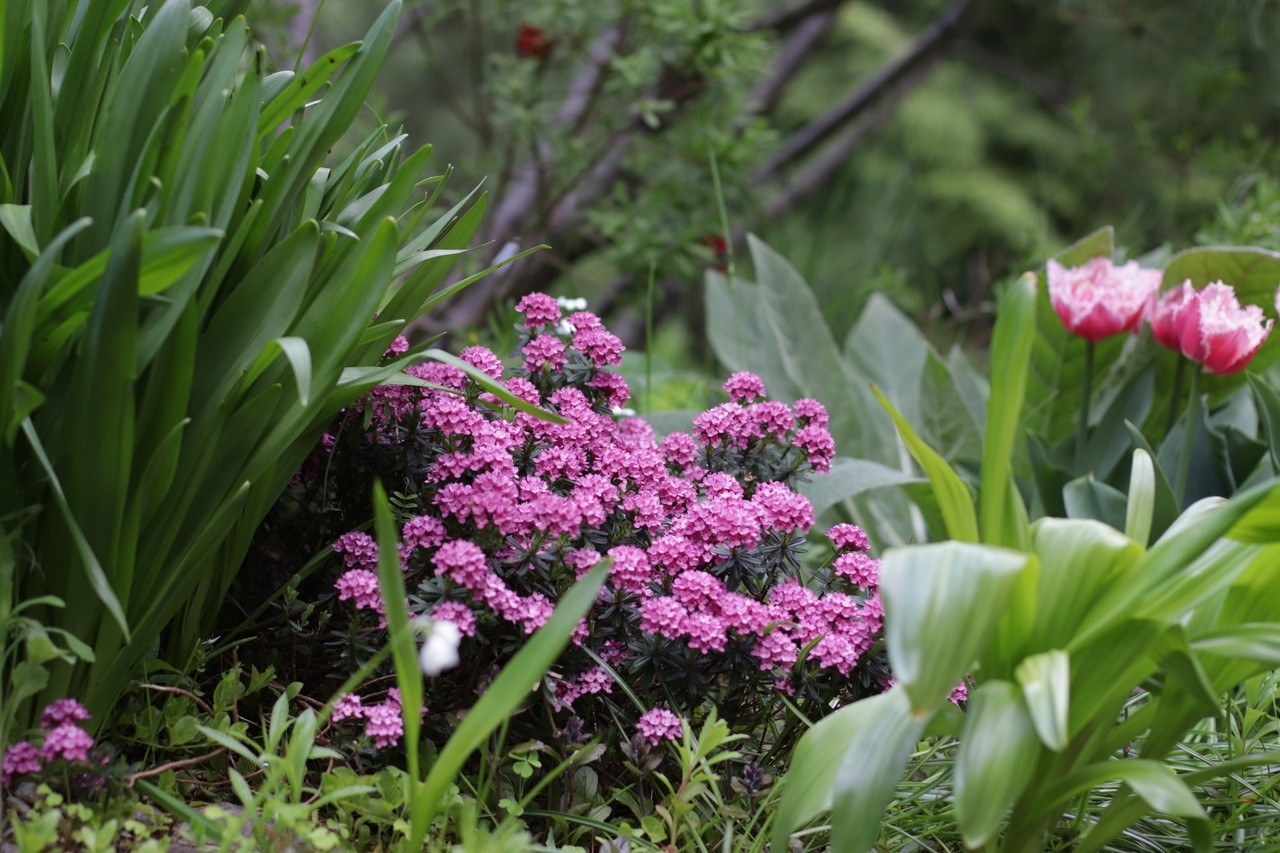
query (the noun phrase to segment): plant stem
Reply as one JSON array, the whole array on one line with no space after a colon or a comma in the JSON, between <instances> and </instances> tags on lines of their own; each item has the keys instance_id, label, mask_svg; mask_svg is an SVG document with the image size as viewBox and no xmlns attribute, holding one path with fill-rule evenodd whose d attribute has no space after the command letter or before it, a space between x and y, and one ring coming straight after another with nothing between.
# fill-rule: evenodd
<instances>
[{"instance_id":1,"label":"plant stem","mask_svg":"<svg viewBox=\"0 0 1280 853\"><path fill-rule=\"evenodd\" d=\"M1198 411L1200 368L1198 364L1191 369L1190 389L1186 411L1181 455L1175 483L1175 494L1181 510L1186 501L1191 456L1194 448L1194 439L1198 424L1194 419Z\"/></svg>"},{"instance_id":2,"label":"plant stem","mask_svg":"<svg viewBox=\"0 0 1280 853\"><path fill-rule=\"evenodd\" d=\"M1169 406L1170 406L1164 432L1166 436L1172 431L1177 419L1176 401L1181 395L1187 360L1183 358L1178 358L1176 367L1172 393L1170 399Z\"/></svg>"},{"instance_id":3,"label":"plant stem","mask_svg":"<svg viewBox=\"0 0 1280 853\"><path fill-rule=\"evenodd\" d=\"M1083 387L1079 417L1074 462L1072 474L1077 476L1083 473L1086 442L1088 429L1092 388L1092 376L1094 364L1095 342L1086 340Z\"/></svg>"}]
</instances>

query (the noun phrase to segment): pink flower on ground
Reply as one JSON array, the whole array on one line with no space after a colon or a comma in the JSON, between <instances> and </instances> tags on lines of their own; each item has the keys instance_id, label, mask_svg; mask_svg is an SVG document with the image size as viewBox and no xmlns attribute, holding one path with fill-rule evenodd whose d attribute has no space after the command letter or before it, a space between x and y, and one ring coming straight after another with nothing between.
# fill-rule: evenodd
<instances>
[{"instance_id":1,"label":"pink flower on ground","mask_svg":"<svg viewBox=\"0 0 1280 853\"><path fill-rule=\"evenodd\" d=\"M5 751L0 766L0 787L9 787L13 777L27 773L38 773L42 767L37 749L30 743L25 741L21 741L11 744Z\"/></svg>"},{"instance_id":2,"label":"pink flower on ground","mask_svg":"<svg viewBox=\"0 0 1280 853\"><path fill-rule=\"evenodd\" d=\"M90 715L85 707L75 699L69 698L63 698L54 701L42 711L40 722L41 729L47 731L65 723L90 720Z\"/></svg>"},{"instance_id":3,"label":"pink flower on ground","mask_svg":"<svg viewBox=\"0 0 1280 853\"><path fill-rule=\"evenodd\" d=\"M1150 322L1153 335L1159 343L1203 365L1208 372L1220 375L1231 375L1244 368L1262 346L1272 328L1273 320L1265 317L1262 309L1256 305L1241 306L1233 288L1220 282L1213 282L1197 292L1188 281L1167 293L1150 308Z\"/></svg>"},{"instance_id":4,"label":"pink flower on ground","mask_svg":"<svg viewBox=\"0 0 1280 853\"><path fill-rule=\"evenodd\" d=\"M363 706L361 697L357 694L349 693L340 696L334 704L334 709L330 718L334 723L345 719L352 718L360 719L365 717L368 709Z\"/></svg>"},{"instance_id":5,"label":"pink flower on ground","mask_svg":"<svg viewBox=\"0 0 1280 853\"><path fill-rule=\"evenodd\" d=\"M369 707L365 710L366 724L365 734L373 740L375 746L379 748L396 745L403 734L403 722L401 706L399 702L389 700L381 704Z\"/></svg>"},{"instance_id":6,"label":"pink flower on ground","mask_svg":"<svg viewBox=\"0 0 1280 853\"><path fill-rule=\"evenodd\" d=\"M637 722L637 731L654 746L665 740L674 740L680 737L682 729L680 718L670 711L663 708L653 708L642 715Z\"/></svg>"},{"instance_id":7,"label":"pink flower on ground","mask_svg":"<svg viewBox=\"0 0 1280 853\"><path fill-rule=\"evenodd\" d=\"M88 760L88 750L94 746L94 740L90 735L73 723L64 723L49 731L40 750L40 756L47 761L63 758L69 761L79 761L83 762Z\"/></svg>"},{"instance_id":8,"label":"pink flower on ground","mask_svg":"<svg viewBox=\"0 0 1280 853\"><path fill-rule=\"evenodd\" d=\"M1047 264L1048 291L1052 305L1069 332L1094 342L1125 331L1138 331L1149 301L1159 288L1162 275L1159 270L1144 269L1133 260L1117 268L1109 258L1096 257L1079 267L1067 268L1052 259Z\"/></svg>"}]
</instances>

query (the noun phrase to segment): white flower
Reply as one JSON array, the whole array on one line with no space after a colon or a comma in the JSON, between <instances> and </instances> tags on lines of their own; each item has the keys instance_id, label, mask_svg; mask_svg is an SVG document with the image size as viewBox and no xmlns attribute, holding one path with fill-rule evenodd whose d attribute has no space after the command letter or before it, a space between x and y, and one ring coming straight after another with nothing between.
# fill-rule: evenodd
<instances>
[{"instance_id":1,"label":"white flower","mask_svg":"<svg viewBox=\"0 0 1280 853\"><path fill-rule=\"evenodd\" d=\"M435 677L445 670L456 666L459 662L458 650L461 637L460 631L454 623L443 620L433 620L420 652L420 667L426 676Z\"/></svg>"},{"instance_id":2,"label":"white flower","mask_svg":"<svg viewBox=\"0 0 1280 853\"><path fill-rule=\"evenodd\" d=\"M638 416L636 410L631 408L626 408L618 406L613 406L611 412L614 417L626 418Z\"/></svg>"},{"instance_id":3,"label":"white flower","mask_svg":"<svg viewBox=\"0 0 1280 853\"><path fill-rule=\"evenodd\" d=\"M572 312L581 311L585 311L587 307L587 300L581 297L575 298L564 297L562 296L555 299L562 310Z\"/></svg>"}]
</instances>

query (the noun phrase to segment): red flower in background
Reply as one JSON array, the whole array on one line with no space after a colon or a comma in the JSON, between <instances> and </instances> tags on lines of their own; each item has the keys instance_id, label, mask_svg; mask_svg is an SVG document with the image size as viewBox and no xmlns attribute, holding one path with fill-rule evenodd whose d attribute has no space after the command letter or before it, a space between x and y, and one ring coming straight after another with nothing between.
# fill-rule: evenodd
<instances>
[{"instance_id":1,"label":"red flower in background","mask_svg":"<svg viewBox=\"0 0 1280 853\"><path fill-rule=\"evenodd\" d=\"M521 23L516 38L516 53L522 57L544 59L549 55L553 42L543 28L527 23Z\"/></svg>"},{"instance_id":2,"label":"red flower in background","mask_svg":"<svg viewBox=\"0 0 1280 853\"><path fill-rule=\"evenodd\" d=\"M1162 345L1202 364L1208 372L1220 375L1231 375L1244 368L1262 346L1272 328L1273 320L1265 317L1262 309L1256 305L1241 306L1233 288L1219 281L1211 283L1201 290L1195 290L1188 280L1179 287L1171 290L1153 304L1150 313L1150 323L1153 335Z\"/></svg>"}]
</instances>

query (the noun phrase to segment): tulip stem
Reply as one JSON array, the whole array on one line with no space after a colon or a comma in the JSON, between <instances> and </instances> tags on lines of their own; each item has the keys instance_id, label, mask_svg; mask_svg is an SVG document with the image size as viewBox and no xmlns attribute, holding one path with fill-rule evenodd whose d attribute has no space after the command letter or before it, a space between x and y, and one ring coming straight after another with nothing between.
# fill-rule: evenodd
<instances>
[{"instance_id":1,"label":"tulip stem","mask_svg":"<svg viewBox=\"0 0 1280 853\"><path fill-rule=\"evenodd\" d=\"M1176 401L1181 397L1185 372L1188 361L1186 358L1177 358L1173 387L1169 402L1169 410L1164 433L1167 436L1175 426L1177 419Z\"/></svg>"},{"instance_id":2,"label":"tulip stem","mask_svg":"<svg viewBox=\"0 0 1280 853\"><path fill-rule=\"evenodd\" d=\"M1190 390L1186 412L1181 456L1175 484L1175 495L1181 509L1186 500L1191 459L1194 447L1194 440L1198 425L1198 409L1200 368L1198 364L1191 368Z\"/></svg>"},{"instance_id":3,"label":"tulip stem","mask_svg":"<svg viewBox=\"0 0 1280 853\"><path fill-rule=\"evenodd\" d=\"M1092 375L1094 367L1095 342L1086 339L1083 384L1076 442L1073 475L1078 476L1083 473L1085 452L1089 422L1091 397L1092 393Z\"/></svg>"}]
</instances>

